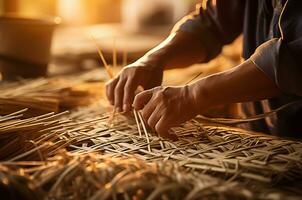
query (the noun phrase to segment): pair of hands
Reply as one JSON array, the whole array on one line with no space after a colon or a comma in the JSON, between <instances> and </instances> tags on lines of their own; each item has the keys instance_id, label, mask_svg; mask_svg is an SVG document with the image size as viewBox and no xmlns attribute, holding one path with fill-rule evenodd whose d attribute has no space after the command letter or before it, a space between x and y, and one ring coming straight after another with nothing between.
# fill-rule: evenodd
<instances>
[{"instance_id":1,"label":"pair of hands","mask_svg":"<svg viewBox=\"0 0 302 200\"><path fill-rule=\"evenodd\" d=\"M141 112L145 122L161 137L169 137L169 129L178 125L192 118L198 114L198 108L196 98L193 94L191 86L173 87L160 87L163 75L163 69L159 67L146 64L141 62L137 62L124 68L117 76L106 85L106 92L108 99L112 105L116 107L117 111L121 112L123 111L127 112L131 110L133 105L134 109L141 110ZM135 96L135 93L140 85L146 90L139 93Z\"/></svg>"}]
</instances>

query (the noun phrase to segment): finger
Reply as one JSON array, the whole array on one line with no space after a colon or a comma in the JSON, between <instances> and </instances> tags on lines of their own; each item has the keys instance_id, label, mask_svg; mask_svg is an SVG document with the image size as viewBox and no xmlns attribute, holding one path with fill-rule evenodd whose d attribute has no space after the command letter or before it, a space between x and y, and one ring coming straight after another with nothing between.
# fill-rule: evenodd
<instances>
[{"instance_id":1,"label":"finger","mask_svg":"<svg viewBox=\"0 0 302 200\"><path fill-rule=\"evenodd\" d=\"M124 90L123 106L123 110L127 112L129 112L131 109L134 98L136 88L137 88L136 84L130 79L128 79L125 85Z\"/></svg>"},{"instance_id":2,"label":"finger","mask_svg":"<svg viewBox=\"0 0 302 200\"><path fill-rule=\"evenodd\" d=\"M155 102L156 101L152 101L152 97L151 99L147 104L142 110L142 115L145 121L148 122L149 118L151 115L155 110L157 106Z\"/></svg>"},{"instance_id":3,"label":"finger","mask_svg":"<svg viewBox=\"0 0 302 200\"><path fill-rule=\"evenodd\" d=\"M173 141L179 140L178 139L177 135L173 134L170 134L169 131L173 126L171 126L168 120L165 116L161 116L160 120L159 120L155 126L155 129L158 135L164 138L169 139Z\"/></svg>"},{"instance_id":4,"label":"finger","mask_svg":"<svg viewBox=\"0 0 302 200\"><path fill-rule=\"evenodd\" d=\"M115 88L114 93L114 101L115 109L116 107L118 112L122 112L123 109L122 108L124 92L124 88L126 81L125 79L121 80L120 78Z\"/></svg>"},{"instance_id":5,"label":"finger","mask_svg":"<svg viewBox=\"0 0 302 200\"><path fill-rule=\"evenodd\" d=\"M155 130L158 134L160 136L166 138L168 134L169 127L167 126L167 122L166 117L162 115L159 120L156 124L155 126Z\"/></svg>"},{"instance_id":6,"label":"finger","mask_svg":"<svg viewBox=\"0 0 302 200\"><path fill-rule=\"evenodd\" d=\"M106 84L106 94L107 98L112 106L113 104L114 106L114 91L117 83L119 79L118 77L116 78L111 80L107 83Z\"/></svg>"},{"instance_id":7,"label":"finger","mask_svg":"<svg viewBox=\"0 0 302 200\"><path fill-rule=\"evenodd\" d=\"M162 115L161 114L160 109L162 109L158 106L157 106L150 116L147 122L148 122L149 127L153 129L154 131L155 129L155 127L158 122L160 119Z\"/></svg>"},{"instance_id":8,"label":"finger","mask_svg":"<svg viewBox=\"0 0 302 200\"><path fill-rule=\"evenodd\" d=\"M153 90L151 89L152 90L147 90L140 93L135 96L133 105L136 110L141 110L150 100L153 94Z\"/></svg>"}]
</instances>

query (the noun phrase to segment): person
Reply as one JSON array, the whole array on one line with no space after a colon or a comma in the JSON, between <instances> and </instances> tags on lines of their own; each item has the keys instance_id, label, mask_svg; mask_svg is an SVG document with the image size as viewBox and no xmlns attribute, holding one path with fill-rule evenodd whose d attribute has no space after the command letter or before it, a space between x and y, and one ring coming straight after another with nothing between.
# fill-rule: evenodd
<instances>
[{"instance_id":1,"label":"person","mask_svg":"<svg viewBox=\"0 0 302 200\"><path fill-rule=\"evenodd\" d=\"M252 101L254 113L259 113L277 108L289 102L301 100L302 92L302 1L296 0L208 0L205 6L200 6L197 11L186 17L176 24L168 38L137 61L123 68L119 74L106 85L106 94L111 104L115 106L118 111L130 111L133 105L134 109L141 110L143 118L156 133L163 137L169 136L169 129L190 119L212 107L223 104ZM165 69L185 67L195 63L207 62L214 58L220 53L223 46L235 40L241 34L243 34L243 54L244 62L234 68L201 79L190 84L179 87L160 87ZM302 127L300 123L302 119L302 104L298 103L280 112L275 116L255 125L254 130L291 137L301 137ZM142 86L146 90L134 96L138 86Z\"/></svg>"}]
</instances>

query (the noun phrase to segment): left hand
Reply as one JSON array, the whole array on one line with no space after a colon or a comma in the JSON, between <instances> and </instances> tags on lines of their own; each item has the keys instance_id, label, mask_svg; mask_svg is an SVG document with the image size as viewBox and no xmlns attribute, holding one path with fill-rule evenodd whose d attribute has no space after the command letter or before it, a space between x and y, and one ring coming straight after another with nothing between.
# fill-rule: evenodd
<instances>
[{"instance_id":1,"label":"left hand","mask_svg":"<svg viewBox=\"0 0 302 200\"><path fill-rule=\"evenodd\" d=\"M156 131L159 136L168 138L170 136L168 132L170 128L177 126L186 121L194 117L198 114L198 110L196 101L192 93L187 85L180 87L158 87L148 90L142 92L137 95L134 100L134 109L138 110L142 110L142 115L144 119L152 129Z\"/></svg>"}]
</instances>

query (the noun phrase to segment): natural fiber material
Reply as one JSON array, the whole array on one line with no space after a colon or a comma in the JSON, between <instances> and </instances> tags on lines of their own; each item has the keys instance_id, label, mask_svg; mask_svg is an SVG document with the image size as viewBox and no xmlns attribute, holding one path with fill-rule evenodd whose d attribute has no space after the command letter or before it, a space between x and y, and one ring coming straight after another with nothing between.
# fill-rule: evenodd
<instances>
[{"instance_id":1,"label":"natural fiber material","mask_svg":"<svg viewBox=\"0 0 302 200\"><path fill-rule=\"evenodd\" d=\"M0 86L0 115L8 114L26 108L30 111L25 114L30 117L51 112L58 112L61 110L71 109L79 106L83 106L91 104L102 96L104 76L98 71L92 71L79 75L65 76L61 78L42 78L34 80L25 80L15 83L2 83ZM96 82L94 78L99 75L98 81L102 79L102 82Z\"/></svg>"},{"instance_id":2,"label":"natural fiber material","mask_svg":"<svg viewBox=\"0 0 302 200\"><path fill-rule=\"evenodd\" d=\"M62 152L60 154L43 162L7 162L0 165L1 170L0 175L0 186L5 191L7 196L20 195L24 199L26 193L26 199L69 199L112 200L145 199L149 200L162 199L185 200L204 199L267 199L272 194L278 198L286 197L274 190L263 193L257 192L258 188L248 188L238 182L230 181L226 181L209 176L192 172L190 173L171 162L155 162L151 164L147 164L143 161L135 158L112 158L98 154L74 155ZM10 194L12 190L16 194Z\"/></svg>"},{"instance_id":3,"label":"natural fiber material","mask_svg":"<svg viewBox=\"0 0 302 200\"><path fill-rule=\"evenodd\" d=\"M74 121L67 119L62 120L62 116L67 115L68 112L59 113L59 114L50 113L34 117L23 119L22 118L27 109L24 109L17 112L4 116L0 117L0 142L1 146L0 151L0 160L16 160L20 159L29 160L43 160L47 157L55 154L59 150L66 147L70 144L73 143L75 138L69 138L65 137L73 130L76 130L80 132L88 127L102 119L97 117L90 120L84 120L79 123L75 123Z\"/></svg>"},{"instance_id":4,"label":"natural fiber material","mask_svg":"<svg viewBox=\"0 0 302 200\"><path fill-rule=\"evenodd\" d=\"M283 140L271 136L244 131L243 130L215 124L204 124L195 120L189 122L180 127L173 129L179 140L175 142L166 141L151 134L150 129L147 136L139 133L135 120L120 115L116 117L113 127L108 128L105 118L103 123L99 121L93 129L79 135L75 134L69 137L77 138L78 141L86 141L70 147L76 152L99 151L116 156L134 155L140 158L148 161L167 160L173 160L181 165L191 169L205 171L208 173L212 173L256 180L263 182L276 182L284 180L291 180L302 176L302 143L297 141ZM74 120L81 120L84 115L86 119L100 114L102 113L97 114L97 108L90 107L85 109L78 110L70 115ZM77 111L82 115L76 115ZM145 132L141 126L141 132Z\"/></svg>"},{"instance_id":5,"label":"natural fiber material","mask_svg":"<svg viewBox=\"0 0 302 200\"><path fill-rule=\"evenodd\" d=\"M247 183L245 189L256 186L261 186L257 193L264 195L270 192L272 183L281 187L285 184L294 183L302 178L302 143L297 141L285 140L270 136L250 132L221 125L204 123L200 121L193 120L173 130L173 134L177 135L179 140L174 142L164 140L153 135L152 131L143 128L141 123L140 133L134 116L125 116L117 114L110 127L108 123L110 113L106 114L101 105L97 104L88 107L78 109L60 116L49 114L38 118L55 125L50 127L35 126L35 131L23 132L14 131L3 133L3 137L13 133L17 137L24 137L31 136L30 140L22 140L26 143L31 143L26 152L20 150L23 145L12 144L10 152L5 154L7 159L1 163L5 166L9 165L14 168L24 161L39 160L47 160L51 156L55 155L63 149L67 149L77 160L90 153L112 158L133 158L140 159L139 163L149 164L169 161L191 173L207 174L225 180L232 180ZM15 120L20 113L16 113L9 116L3 117L6 121ZM64 171L64 175L73 180L77 179L71 171ZM290 194L299 194L299 186L294 185ZM64 170L69 169L69 164L63 162ZM56 175L53 179L54 183L60 177ZM100 162L95 161L94 165L104 165ZM34 176L32 182L40 182ZM286 190L280 190L279 194L285 194ZM53 170L57 170L57 165L53 165ZM28 169L26 165L21 171ZM1 150L6 153L6 147ZM56 174L63 174L62 170ZM56 119L49 120L50 116ZM16 125L13 130L18 130ZM78 161L73 165L79 165ZM66 187L65 183L60 187ZM60 124L59 126L54 121Z\"/></svg>"}]
</instances>

